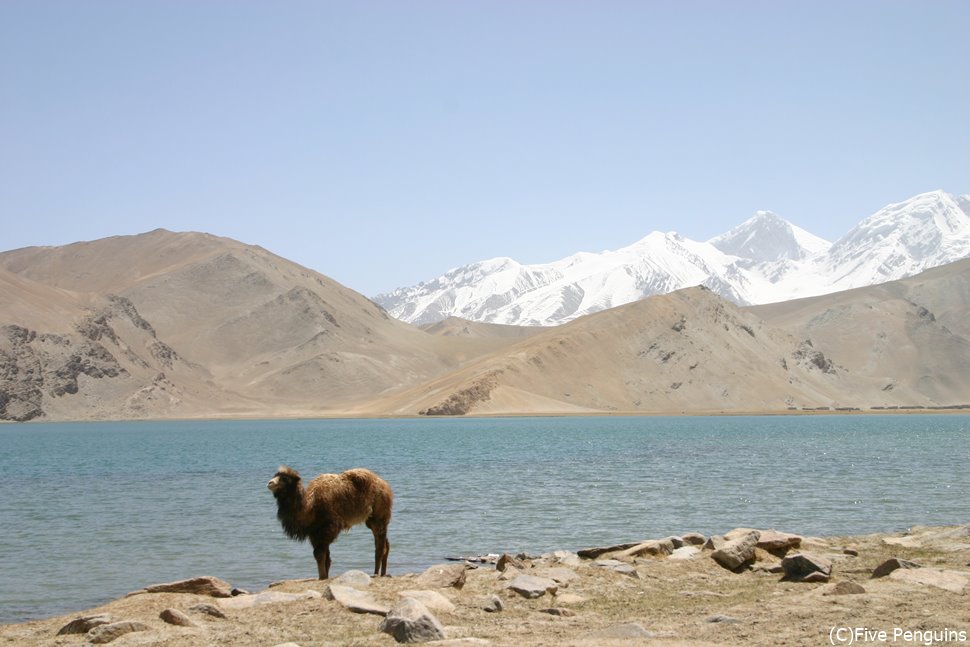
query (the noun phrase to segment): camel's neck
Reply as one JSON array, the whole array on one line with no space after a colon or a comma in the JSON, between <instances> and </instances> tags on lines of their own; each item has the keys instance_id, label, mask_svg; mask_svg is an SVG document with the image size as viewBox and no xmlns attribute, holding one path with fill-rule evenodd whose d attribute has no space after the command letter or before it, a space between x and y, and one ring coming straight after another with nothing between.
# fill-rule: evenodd
<instances>
[{"instance_id":1,"label":"camel's neck","mask_svg":"<svg viewBox=\"0 0 970 647\"><path fill-rule=\"evenodd\" d=\"M309 529L304 524L305 491L301 484L295 488L287 492L280 492L277 497L278 511L277 515L287 536L294 539L303 540L307 538Z\"/></svg>"}]
</instances>

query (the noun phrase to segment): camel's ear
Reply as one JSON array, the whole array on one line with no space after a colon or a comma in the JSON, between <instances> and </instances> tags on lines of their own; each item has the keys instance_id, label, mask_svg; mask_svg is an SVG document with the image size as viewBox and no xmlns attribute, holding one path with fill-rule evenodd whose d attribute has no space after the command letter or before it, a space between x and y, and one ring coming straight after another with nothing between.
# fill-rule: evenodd
<instances>
[{"instance_id":1,"label":"camel's ear","mask_svg":"<svg viewBox=\"0 0 970 647\"><path fill-rule=\"evenodd\" d=\"M275 475L286 477L298 481L301 479L299 473L295 470L285 465L281 465Z\"/></svg>"}]
</instances>

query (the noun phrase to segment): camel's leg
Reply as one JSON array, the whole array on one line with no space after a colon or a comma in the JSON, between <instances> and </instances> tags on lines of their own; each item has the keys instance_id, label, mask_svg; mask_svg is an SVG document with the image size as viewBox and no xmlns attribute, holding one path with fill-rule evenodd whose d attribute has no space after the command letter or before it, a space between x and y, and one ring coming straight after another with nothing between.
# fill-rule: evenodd
<instances>
[{"instance_id":1,"label":"camel's leg","mask_svg":"<svg viewBox=\"0 0 970 647\"><path fill-rule=\"evenodd\" d=\"M320 541L312 541L313 547L313 554L317 564L318 570L318 578L322 580L328 579L331 564L330 549L330 542Z\"/></svg>"},{"instance_id":2,"label":"camel's leg","mask_svg":"<svg viewBox=\"0 0 970 647\"><path fill-rule=\"evenodd\" d=\"M390 545L387 536L387 524L383 524L375 520L369 520L365 523L371 530L373 534L375 543L375 560L374 575L386 576L388 555L389 555Z\"/></svg>"}]
</instances>

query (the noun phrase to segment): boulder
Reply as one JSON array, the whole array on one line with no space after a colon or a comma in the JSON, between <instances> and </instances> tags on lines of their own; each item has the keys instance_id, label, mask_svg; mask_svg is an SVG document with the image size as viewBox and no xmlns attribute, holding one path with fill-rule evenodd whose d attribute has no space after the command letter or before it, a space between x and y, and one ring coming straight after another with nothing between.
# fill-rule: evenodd
<instances>
[{"instance_id":1,"label":"boulder","mask_svg":"<svg viewBox=\"0 0 970 647\"><path fill-rule=\"evenodd\" d=\"M102 625L95 627L88 632L86 636L87 640L93 644L106 644L129 633L149 630L151 628L147 624L131 621L122 621Z\"/></svg>"},{"instance_id":2,"label":"boulder","mask_svg":"<svg viewBox=\"0 0 970 647\"><path fill-rule=\"evenodd\" d=\"M588 548L577 551L577 554L580 558L590 560L596 559L605 554L619 552L635 546L641 542L635 542L633 543L626 543L603 547Z\"/></svg>"},{"instance_id":3,"label":"boulder","mask_svg":"<svg viewBox=\"0 0 970 647\"><path fill-rule=\"evenodd\" d=\"M275 591L265 591L257 594L243 595L219 601L220 606L225 609L237 610L270 604L283 603L309 599L317 599L324 596L318 591L310 589L299 593L290 593Z\"/></svg>"},{"instance_id":4,"label":"boulder","mask_svg":"<svg viewBox=\"0 0 970 647\"><path fill-rule=\"evenodd\" d=\"M350 586L356 588L365 588L371 585L371 576L364 572L359 570L349 570L335 578L331 581L341 585Z\"/></svg>"},{"instance_id":5,"label":"boulder","mask_svg":"<svg viewBox=\"0 0 970 647\"><path fill-rule=\"evenodd\" d=\"M144 589L146 593L186 593L223 598L232 597L232 585L218 578L210 576L205 576L173 582L152 585Z\"/></svg>"},{"instance_id":6,"label":"boulder","mask_svg":"<svg viewBox=\"0 0 970 647\"><path fill-rule=\"evenodd\" d=\"M832 562L826 558L806 552L801 552L785 557L781 563L785 575L784 579L788 581L809 582L823 582L828 580L832 571Z\"/></svg>"},{"instance_id":7,"label":"boulder","mask_svg":"<svg viewBox=\"0 0 970 647\"><path fill-rule=\"evenodd\" d=\"M893 557L883 562L873 570L871 577L872 579L884 577L898 569L910 569L921 568L920 564L914 562Z\"/></svg>"},{"instance_id":8,"label":"boulder","mask_svg":"<svg viewBox=\"0 0 970 647\"><path fill-rule=\"evenodd\" d=\"M802 537L798 535L780 532L775 530L760 531L757 547L778 556L782 556L787 553L790 549L797 548L801 545Z\"/></svg>"},{"instance_id":9,"label":"boulder","mask_svg":"<svg viewBox=\"0 0 970 647\"><path fill-rule=\"evenodd\" d=\"M524 570L525 566L524 562L515 558L509 554L502 554L499 558L496 564L496 570L503 572L511 566L519 570Z\"/></svg>"},{"instance_id":10,"label":"boulder","mask_svg":"<svg viewBox=\"0 0 970 647\"><path fill-rule=\"evenodd\" d=\"M200 613L211 616L216 618L225 619L226 617L225 613L217 607L210 604L202 603L191 606L188 610L192 612Z\"/></svg>"},{"instance_id":11,"label":"boulder","mask_svg":"<svg viewBox=\"0 0 970 647\"><path fill-rule=\"evenodd\" d=\"M177 609L169 608L162 611L159 615L160 619L169 624L188 627L194 627L198 625L183 612Z\"/></svg>"},{"instance_id":12,"label":"boulder","mask_svg":"<svg viewBox=\"0 0 970 647\"><path fill-rule=\"evenodd\" d=\"M706 538L702 533L692 532L681 535L681 539L685 545L702 546L706 543Z\"/></svg>"},{"instance_id":13,"label":"boulder","mask_svg":"<svg viewBox=\"0 0 970 647\"><path fill-rule=\"evenodd\" d=\"M485 598L482 604L482 609L487 612L491 613L503 611L504 607L504 604L499 596L493 594Z\"/></svg>"},{"instance_id":14,"label":"boulder","mask_svg":"<svg viewBox=\"0 0 970 647\"><path fill-rule=\"evenodd\" d=\"M534 599L542 596L547 593L554 595L558 590L559 584L553 580L548 578L525 575L521 575L510 582L506 587L509 589L528 599Z\"/></svg>"},{"instance_id":15,"label":"boulder","mask_svg":"<svg viewBox=\"0 0 970 647\"><path fill-rule=\"evenodd\" d=\"M753 530L729 540L719 548L712 552L711 557L721 566L732 571L737 571L754 560L756 546L760 535L759 531Z\"/></svg>"},{"instance_id":16,"label":"boulder","mask_svg":"<svg viewBox=\"0 0 970 647\"><path fill-rule=\"evenodd\" d=\"M382 616L388 614L388 607L380 603L369 594L349 586L334 584L330 584L327 589L326 597L337 602L352 612L357 613L378 615Z\"/></svg>"},{"instance_id":17,"label":"boulder","mask_svg":"<svg viewBox=\"0 0 970 647\"><path fill-rule=\"evenodd\" d=\"M98 614L96 615L84 616L76 618L65 625L58 631L57 635L80 634L85 634L95 627L111 623L114 620L110 614Z\"/></svg>"},{"instance_id":18,"label":"boulder","mask_svg":"<svg viewBox=\"0 0 970 647\"><path fill-rule=\"evenodd\" d=\"M673 540L669 538L650 540L646 541L616 553L615 556L618 559L640 557L649 555L654 556L665 556L669 555L676 549Z\"/></svg>"},{"instance_id":19,"label":"boulder","mask_svg":"<svg viewBox=\"0 0 970 647\"><path fill-rule=\"evenodd\" d=\"M464 564L448 564L431 566L419 576L416 581L421 588L453 588L460 589L464 586L466 579L466 568Z\"/></svg>"},{"instance_id":20,"label":"boulder","mask_svg":"<svg viewBox=\"0 0 970 647\"><path fill-rule=\"evenodd\" d=\"M723 547L729 541L724 536L718 535L709 536L703 545L703 550L717 550Z\"/></svg>"},{"instance_id":21,"label":"boulder","mask_svg":"<svg viewBox=\"0 0 970 647\"><path fill-rule=\"evenodd\" d=\"M380 631L391 635L399 643L427 642L446 638L443 626L422 603L412 598L404 598L390 609L384 619L379 626Z\"/></svg>"},{"instance_id":22,"label":"boulder","mask_svg":"<svg viewBox=\"0 0 970 647\"><path fill-rule=\"evenodd\" d=\"M426 606L430 610L448 613L454 612L456 607L449 599L437 591L429 590L406 590L399 593L400 597L408 597L417 600Z\"/></svg>"},{"instance_id":23,"label":"boulder","mask_svg":"<svg viewBox=\"0 0 970 647\"><path fill-rule=\"evenodd\" d=\"M970 577L967 573L956 571L933 568L927 568L909 569L901 568L889 573L891 579L933 587L960 594L964 593L970 583Z\"/></svg>"}]
</instances>

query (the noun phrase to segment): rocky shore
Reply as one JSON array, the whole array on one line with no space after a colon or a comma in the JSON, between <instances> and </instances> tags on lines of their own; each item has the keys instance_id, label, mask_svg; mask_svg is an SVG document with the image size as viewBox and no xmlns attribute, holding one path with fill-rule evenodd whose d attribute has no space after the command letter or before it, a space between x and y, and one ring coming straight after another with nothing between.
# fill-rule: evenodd
<instances>
[{"instance_id":1,"label":"rocky shore","mask_svg":"<svg viewBox=\"0 0 970 647\"><path fill-rule=\"evenodd\" d=\"M738 528L719 536L704 537L698 533L541 555L490 555L435 565L423 573L376 579L354 570L327 581L303 580L278 582L259 592L242 591L211 575L151 586L90 611L22 624L0 626L0 645L74 646L95 644L172 646L309 647L327 645L394 645L405 641L441 645L813 645L873 642L900 644L970 644L970 526L913 528L905 533L823 538L804 537L774 530Z\"/></svg>"}]
</instances>

